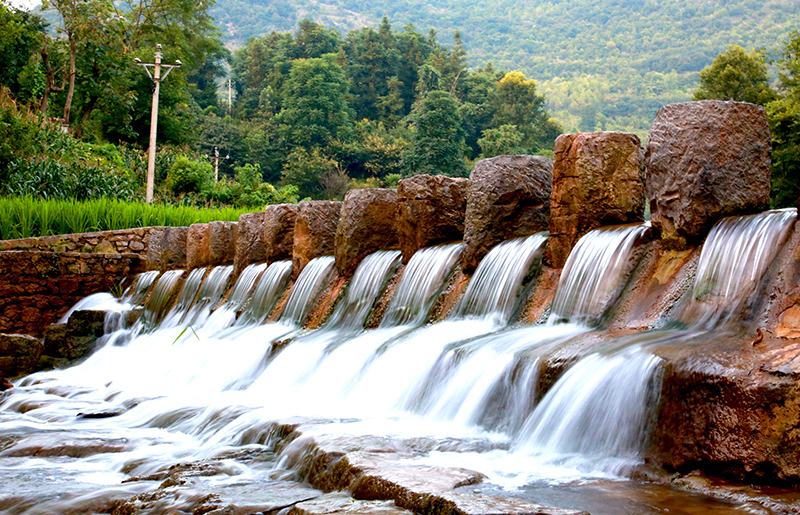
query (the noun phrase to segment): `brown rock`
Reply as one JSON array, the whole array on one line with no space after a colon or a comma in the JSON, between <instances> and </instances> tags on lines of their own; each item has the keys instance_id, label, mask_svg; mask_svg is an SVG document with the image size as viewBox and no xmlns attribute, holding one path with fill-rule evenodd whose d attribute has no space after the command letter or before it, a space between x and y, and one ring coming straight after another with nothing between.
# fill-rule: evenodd
<instances>
[{"instance_id":1,"label":"brown rock","mask_svg":"<svg viewBox=\"0 0 800 515\"><path fill-rule=\"evenodd\" d=\"M147 246L146 257L146 266L147 270L161 270L161 257L164 241L164 234L163 230L152 232Z\"/></svg>"},{"instance_id":2,"label":"brown rock","mask_svg":"<svg viewBox=\"0 0 800 515\"><path fill-rule=\"evenodd\" d=\"M299 203L295 223L292 256L293 264L292 275L295 280L308 263L314 258L334 254L336 232L342 206L342 202L319 200L321 201L303 201Z\"/></svg>"},{"instance_id":3,"label":"brown rock","mask_svg":"<svg viewBox=\"0 0 800 515\"><path fill-rule=\"evenodd\" d=\"M561 135L556 139L549 225L550 234L545 261L554 268L563 268L570 251L580 238L588 232L602 226L643 221L645 204L644 187L644 150L637 135L616 132L597 132Z\"/></svg>"},{"instance_id":4,"label":"brown rock","mask_svg":"<svg viewBox=\"0 0 800 515\"><path fill-rule=\"evenodd\" d=\"M651 459L669 469L685 473L694 470L743 482L773 484L800 484L800 478L800 394L800 343L786 344L786 340L766 339L753 349L750 336L734 340L716 337L696 342L687 350L683 344L657 350L658 354L668 360L662 392L660 412L652 440ZM697 344L704 350L697 353Z\"/></svg>"},{"instance_id":5,"label":"brown rock","mask_svg":"<svg viewBox=\"0 0 800 515\"><path fill-rule=\"evenodd\" d=\"M462 240L464 232L464 218L466 210L466 202L469 179L421 174L399 181L397 190L399 211L398 228L398 235L404 263L408 263L412 255L421 248L449 241Z\"/></svg>"},{"instance_id":6,"label":"brown rock","mask_svg":"<svg viewBox=\"0 0 800 515\"><path fill-rule=\"evenodd\" d=\"M32 336L20 334L0 334L0 376L9 377L13 377L29 373L33 371L44 349L44 345L36 338Z\"/></svg>"},{"instance_id":7,"label":"brown rock","mask_svg":"<svg viewBox=\"0 0 800 515\"><path fill-rule=\"evenodd\" d=\"M189 228L187 236L186 253L186 268L190 269L207 267L212 264L210 253L210 228L209 224L192 224Z\"/></svg>"},{"instance_id":8,"label":"brown rock","mask_svg":"<svg viewBox=\"0 0 800 515\"><path fill-rule=\"evenodd\" d=\"M271 262L288 259L292 259L292 250L294 237L295 223L297 208L297 204L279 204L266 206L265 210L264 229L264 233L263 237L266 250L266 261Z\"/></svg>"},{"instance_id":9,"label":"brown rock","mask_svg":"<svg viewBox=\"0 0 800 515\"><path fill-rule=\"evenodd\" d=\"M397 192L391 189L375 188L373 189L358 189L349 191L345 197L335 238L335 251L336 265L341 276L347 277L352 274L360 261L369 253L383 249L396 248L399 244L396 225L398 215Z\"/></svg>"},{"instance_id":10,"label":"brown rock","mask_svg":"<svg viewBox=\"0 0 800 515\"><path fill-rule=\"evenodd\" d=\"M646 192L650 205L652 222L668 247L683 248L689 243L700 241L718 219L728 216L758 212L768 208L770 189L770 158L771 146L768 120L763 107L748 103L720 101L700 101L667 105L659 109L650 133L645 159L647 168Z\"/></svg>"},{"instance_id":11,"label":"brown rock","mask_svg":"<svg viewBox=\"0 0 800 515\"><path fill-rule=\"evenodd\" d=\"M107 240L103 240L93 248L93 252L98 253L117 253L116 245Z\"/></svg>"},{"instance_id":12,"label":"brown rock","mask_svg":"<svg viewBox=\"0 0 800 515\"><path fill-rule=\"evenodd\" d=\"M472 272L486 253L494 246L505 239L530 235L548 229L553 164L551 160L540 156L517 155L513 156L499 156L477 162L471 174L467 200L462 264L465 272Z\"/></svg>"},{"instance_id":13,"label":"brown rock","mask_svg":"<svg viewBox=\"0 0 800 515\"><path fill-rule=\"evenodd\" d=\"M189 227L165 227L164 232L161 254L161 262L163 270L181 269L186 267L186 259L187 239Z\"/></svg>"},{"instance_id":14,"label":"brown rock","mask_svg":"<svg viewBox=\"0 0 800 515\"><path fill-rule=\"evenodd\" d=\"M66 324L55 324L47 328L45 332L43 351L49 356L66 358L72 360L79 359L89 354L94 350L97 339L104 334L105 311L91 310L77 310L71 314Z\"/></svg>"},{"instance_id":15,"label":"brown rock","mask_svg":"<svg viewBox=\"0 0 800 515\"><path fill-rule=\"evenodd\" d=\"M209 223L209 247L210 263L214 265L229 265L234 263L236 247L237 222L231 222L213 221Z\"/></svg>"},{"instance_id":16,"label":"brown rock","mask_svg":"<svg viewBox=\"0 0 800 515\"><path fill-rule=\"evenodd\" d=\"M238 221L235 244L234 273L237 276L248 265L253 263L264 262L267 260L266 248L263 240L265 212L256 212L241 215Z\"/></svg>"}]
</instances>

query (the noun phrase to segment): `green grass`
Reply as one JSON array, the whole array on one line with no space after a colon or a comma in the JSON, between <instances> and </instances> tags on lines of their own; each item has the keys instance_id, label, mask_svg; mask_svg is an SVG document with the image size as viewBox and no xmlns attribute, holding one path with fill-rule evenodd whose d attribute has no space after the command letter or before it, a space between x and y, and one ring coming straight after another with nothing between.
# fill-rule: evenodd
<instances>
[{"instance_id":1,"label":"green grass","mask_svg":"<svg viewBox=\"0 0 800 515\"><path fill-rule=\"evenodd\" d=\"M1 240L62 234L125 229L152 226L186 226L196 223L204 223L217 220L224 221L237 221L240 214L251 212L253 209L226 208L218 209L201 209L183 206L151 205L107 199L85 201L65 200L50 200L28 197L0 197L0 236Z\"/></svg>"}]
</instances>

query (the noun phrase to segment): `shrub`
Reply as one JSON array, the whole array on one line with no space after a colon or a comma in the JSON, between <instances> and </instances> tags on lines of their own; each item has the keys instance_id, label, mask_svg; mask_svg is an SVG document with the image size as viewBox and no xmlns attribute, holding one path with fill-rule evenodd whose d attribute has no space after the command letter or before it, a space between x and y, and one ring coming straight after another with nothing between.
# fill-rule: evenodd
<instances>
[{"instance_id":1,"label":"shrub","mask_svg":"<svg viewBox=\"0 0 800 515\"><path fill-rule=\"evenodd\" d=\"M184 156L179 156L170 167L167 178L167 186L174 194L189 193L199 193L205 189L211 183L213 175L213 169L210 164L198 161L194 161Z\"/></svg>"}]
</instances>

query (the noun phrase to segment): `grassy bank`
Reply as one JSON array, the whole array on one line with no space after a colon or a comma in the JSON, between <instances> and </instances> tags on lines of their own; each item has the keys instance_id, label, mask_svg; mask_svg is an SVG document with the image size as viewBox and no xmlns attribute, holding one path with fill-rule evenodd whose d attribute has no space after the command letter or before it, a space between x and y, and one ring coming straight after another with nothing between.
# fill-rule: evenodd
<instances>
[{"instance_id":1,"label":"grassy bank","mask_svg":"<svg viewBox=\"0 0 800 515\"><path fill-rule=\"evenodd\" d=\"M122 229L151 226L184 226L218 220L227 221L237 221L240 214L252 211L252 209L225 208L221 209L199 209L191 207L160 205L151 205L106 199L92 200L83 202L71 200L49 200L27 197L0 197L0 240L51 235Z\"/></svg>"}]
</instances>

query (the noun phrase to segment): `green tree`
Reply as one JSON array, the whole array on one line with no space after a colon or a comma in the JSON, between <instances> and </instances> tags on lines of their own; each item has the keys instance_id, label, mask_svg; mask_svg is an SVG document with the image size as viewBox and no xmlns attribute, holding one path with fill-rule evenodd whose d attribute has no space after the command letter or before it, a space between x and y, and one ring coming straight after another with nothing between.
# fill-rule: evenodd
<instances>
[{"instance_id":1,"label":"green tree","mask_svg":"<svg viewBox=\"0 0 800 515\"><path fill-rule=\"evenodd\" d=\"M337 161L325 155L317 147L310 152L301 147L297 147L289 155L282 174L282 185L295 185L302 196L317 197L323 192L323 179L326 175L337 171L340 167Z\"/></svg>"},{"instance_id":2,"label":"green tree","mask_svg":"<svg viewBox=\"0 0 800 515\"><path fill-rule=\"evenodd\" d=\"M730 45L726 52L719 54L712 63L700 72L700 85L693 95L693 100L729 100L747 102L763 105L774 99L775 95L770 86L767 71L766 59L758 52L754 51L749 53L737 45Z\"/></svg>"},{"instance_id":3,"label":"green tree","mask_svg":"<svg viewBox=\"0 0 800 515\"><path fill-rule=\"evenodd\" d=\"M544 105L546 100L543 95L538 94L535 80L526 78L524 74L515 71L507 73L497 84L495 101L496 107L492 126L497 127L504 125L515 125L523 135L522 145L532 153L542 149L552 148L555 138L554 133L558 134L560 128L553 122L549 121L549 117Z\"/></svg>"},{"instance_id":4,"label":"green tree","mask_svg":"<svg viewBox=\"0 0 800 515\"><path fill-rule=\"evenodd\" d=\"M522 142L525 136L513 125L503 125L496 129L488 129L484 131L483 136L477 142L481 149L481 158L487 158L502 155L508 155L521 154L525 152Z\"/></svg>"},{"instance_id":5,"label":"green tree","mask_svg":"<svg viewBox=\"0 0 800 515\"><path fill-rule=\"evenodd\" d=\"M779 70L779 83L778 98L766 106L770 121L773 146L772 159L773 163L772 174L772 207L787 207L796 206L800 191L800 31L794 31L789 35L775 62Z\"/></svg>"},{"instance_id":6,"label":"green tree","mask_svg":"<svg viewBox=\"0 0 800 515\"><path fill-rule=\"evenodd\" d=\"M197 193L202 191L210 185L213 181L213 169L210 163L191 160L184 156L179 156L170 167L167 178L167 186L174 194Z\"/></svg>"},{"instance_id":7,"label":"green tree","mask_svg":"<svg viewBox=\"0 0 800 515\"><path fill-rule=\"evenodd\" d=\"M465 148L464 132L458 110L457 99L450 93L438 90L427 92L419 102L413 123L415 130L412 136L409 149L403 155L401 166L406 176L424 173L435 175L446 175L456 177L466 177L469 172L464 155Z\"/></svg>"},{"instance_id":8,"label":"green tree","mask_svg":"<svg viewBox=\"0 0 800 515\"><path fill-rule=\"evenodd\" d=\"M25 100L38 96L43 90L44 86L43 82L44 78L39 61L39 54L45 35L46 22L39 16L32 13L13 9L4 4L0 4L0 53L3 57L0 61L0 84L6 86L16 96Z\"/></svg>"},{"instance_id":9,"label":"green tree","mask_svg":"<svg viewBox=\"0 0 800 515\"><path fill-rule=\"evenodd\" d=\"M327 54L321 58L299 59L294 61L283 91L283 108L278 115L279 133L292 146L299 146L308 149L327 146L334 140L346 140L350 135L352 130L354 114L346 100L349 85L342 67L336 62L337 56L333 54Z\"/></svg>"}]
</instances>

